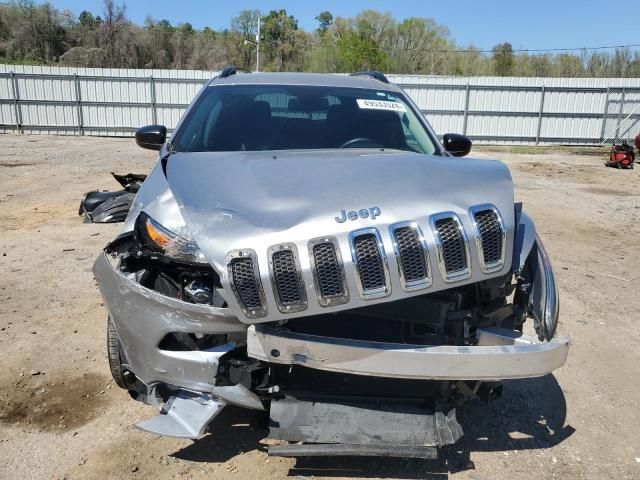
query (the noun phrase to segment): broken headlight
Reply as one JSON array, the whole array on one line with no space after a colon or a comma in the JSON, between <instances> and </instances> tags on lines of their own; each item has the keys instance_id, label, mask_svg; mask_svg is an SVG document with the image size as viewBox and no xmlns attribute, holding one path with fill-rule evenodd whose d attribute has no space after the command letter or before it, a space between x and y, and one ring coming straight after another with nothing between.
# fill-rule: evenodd
<instances>
[{"instance_id":1,"label":"broken headlight","mask_svg":"<svg viewBox=\"0 0 640 480\"><path fill-rule=\"evenodd\" d=\"M174 260L190 263L208 263L203 254L195 242L191 239L176 233L169 230L145 213L143 211L138 217L136 221L136 235L140 243L151 250L167 256Z\"/></svg>"}]
</instances>

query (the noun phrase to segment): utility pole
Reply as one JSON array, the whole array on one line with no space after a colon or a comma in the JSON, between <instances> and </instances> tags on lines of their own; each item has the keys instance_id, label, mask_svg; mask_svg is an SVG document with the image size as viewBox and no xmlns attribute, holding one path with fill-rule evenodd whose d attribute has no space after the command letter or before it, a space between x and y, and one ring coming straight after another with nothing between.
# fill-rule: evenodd
<instances>
[{"instance_id":1,"label":"utility pole","mask_svg":"<svg viewBox=\"0 0 640 480\"><path fill-rule=\"evenodd\" d=\"M261 22L261 18L262 17L258 16L257 23L257 32L255 38L255 42L247 39L244 40L244 45L251 44L256 45L256 67L255 71L258 72L260 71L260 40Z\"/></svg>"},{"instance_id":2,"label":"utility pole","mask_svg":"<svg viewBox=\"0 0 640 480\"><path fill-rule=\"evenodd\" d=\"M257 30L256 39L256 72L260 72L260 40L261 22L261 18L262 17L258 16Z\"/></svg>"}]
</instances>

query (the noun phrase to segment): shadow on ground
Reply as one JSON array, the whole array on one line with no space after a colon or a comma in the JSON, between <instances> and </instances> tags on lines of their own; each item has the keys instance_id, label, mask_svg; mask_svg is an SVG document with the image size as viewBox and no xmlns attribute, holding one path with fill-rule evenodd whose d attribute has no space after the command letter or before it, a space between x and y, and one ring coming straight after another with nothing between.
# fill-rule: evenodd
<instances>
[{"instance_id":1,"label":"shadow on ground","mask_svg":"<svg viewBox=\"0 0 640 480\"><path fill-rule=\"evenodd\" d=\"M176 452L171 456L184 460L199 462L225 462L239 454L254 450L266 451L267 447L261 444L260 440L264 439L268 433L266 423L258 413L228 405L216 418L212 430L214 434L207 436Z\"/></svg>"},{"instance_id":2,"label":"shadow on ground","mask_svg":"<svg viewBox=\"0 0 640 480\"><path fill-rule=\"evenodd\" d=\"M475 469L470 457L471 452L545 449L557 445L573 434L575 429L566 423L566 404L563 392L553 376L549 375L541 378L506 382L502 399L486 405L478 402L471 402L458 410L458 419L465 433L462 439L454 445L440 449L438 460L356 457L300 457L289 471L289 476L310 476L371 478L436 479L447 478L449 473ZM175 453L175 457L191 461L210 462L225 462L241 452L252 450L266 451L266 446L259 443L268 433L250 412L229 408L216 420L215 435L210 435Z\"/></svg>"}]
</instances>

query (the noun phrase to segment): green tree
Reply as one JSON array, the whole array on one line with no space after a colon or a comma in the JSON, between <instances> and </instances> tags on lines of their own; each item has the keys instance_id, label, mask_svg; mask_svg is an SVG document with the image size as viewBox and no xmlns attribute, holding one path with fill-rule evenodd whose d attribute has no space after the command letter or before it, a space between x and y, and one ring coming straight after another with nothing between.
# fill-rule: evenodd
<instances>
[{"instance_id":1,"label":"green tree","mask_svg":"<svg viewBox=\"0 0 640 480\"><path fill-rule=\"evenodd\" d=\"M66 23L66 18L49 4L36 5L33 1L24 0L1 7L0 16L0 25L2 25L0 32L4 40L0 46L0 50L4 56L10 60L24 60L30 63L43 63L56 61L64 52L72 46L67 34Z\"/></svg>"},{"instance_id":2,"label":"green tree","mask_svg":"<svg viewBox=\"0 0 640 480\"><path fill-rule=\"evenodd\" d=\"M257 25L261 15L259 10L242 10L237 16L232 18L230 23L231 29L225 32L222 40L224 44L231 63L244 69L251 70L255 64L255 40L257 32Z\"/></svg>"},{"instance_id":3,"label":"green tree","mask_svg":"<svg viewBox=\"0 0 640 480\"><path fill-rule=\"evenodd\" d=\"M257 22L261 15L259 10L241 10L237 16L232 18L230 24L231 30L239 34L246 39L255 39L255 35L257 31Z\"/></svg>"},{"instance_id":4,"label":"green tree","mask_svg":"<svg viewBox=\"0 0 640 480\"><path fill-rule=\"evenodd\" d=\"M322 11L319 15L314 18L319 22L318 32L325 33L333 23L333 15L328 11Z\"/></svg>"},{"instance_id":5,"label":"green tree","mask_svg":"<svg viewBox=\"0 0 640 480\"><path fill-rule=\"evenodd\" d=\"M470 46L462 50L458 50L454 53L447 54L445 58L445 63L441 70L447 74L459 76L470 76L489 75L492 73L490 64L486 57L476 47Z\"/></svg>"},{"instance_id":6,"label":"green tree","mask_svg":"<svg viewBox=\"0 0 640 480\"><path fill-rule=\"evenodd\" d=\"M177 30L187 35L190 35L195 33L194 29L191 23L187 22L186 23L182 23L178 25Z\"/></svg>"},{"instance_id":7,"label":"green tree","mask_svg":"<svg viewBox=\"0 0 640 480\"><path fill-rule=\"evenodd\" d=\"M166 32L167 33L172 33L174 29L169 20L165 19L163 19L154 24L152 19L150 19L150 23L149 28L157 28L158 30L162 30Z\"/></svg>"},{"instance_id":8,"label":"green tree","mask_svg":"<svg viewBox=\"0 0 640 480\"><path fill-rule=\"evenodd\" d=\"M584 65L586 75L592 77L605 77L607 74L609 63L609 57L606 53L596 52L589 52L583 51L581 55L583 65Z\"/></svg>"},{"instance_id":9,"label":"green tree","mask_svg":"<svg viewBox=\"0 0 640 480\"><path fill-rule=\"evenodd\" d=\"M78 23L81 27L86 28L96 28L101 22L101 17L96 17L90 12L84 10L79 14L78 19Z\"/></svg>"},{"instance_id":10,"label":"green tree","mask_svg":"<svg viewBox=\"0 0 640 480\"><path fill-rule=\"evenodd\" d=\"M447 51L454 48L448 29L438 24L431 18L410 18L401 22L390 31L390 71L401 73L426 73L430 74L445 73L448 68L455 68L449 64Z\"/></svg>"},{"instance_id":11,"label":"green tree","mask_svg":"<svg viewBox=\"0 0 640 480\"><path fill-rule=\"evenodd\" d=\"M616 48L613 54L610 59L609 66L609 75L616 77L624 77L628 76L628 72L630 65L632 61L632 56L629 49L623 48Z\"/></svg>"},{"instance_id":12,"label":"green tree","mask_svg":"<svg viewBox=\"0 0 640 480\"><path fill-rule=\"evenodd\" d=\"M280 10L272 10L263 20L263 37L262 42L265 61L265 69L277 71L291 71L302 70L305 58L305 52L309 43L307 35L298 29L298 23L296 18L287 14L286 10L282 9Z\"/></svg>"},{"instance_id":13,"label":"green tree","mask_svg":"<svg viewBox=\"0 0 640 480\"><path fill-rule=\"evenodd\" d=\"M387 56L381 49L375 38L376 29L367 21L361 18L359 21L351 21L339 18L336 21L337 31L336 56L337 70L343 72L350 72L364 70L385 70L387 65Z\"/></svg>"},{"instance_id":14,"label":"green tree","mask_svg":"<svg viewBox=\"0 0 640 480\"><path fill-rule=\"evenodd\" d=\"M550 76L552 71L553 65L553 59L551 55L545 54L547 55L537 55L529 57L529 61L531 65L532 75L536 77L545 77Z\"/></svg>"},{"instance_id":15,"label":"green tree","mask_svg":"<svg viewBox=\"0 0 640 480\"><path fill-rule=\"evenodd\" d=\"M164 19L156 22L148 16L145 20L145 27L142 40L144 55L144 66L147 68L170 68L173 62L173 54L172 37L174 32L174 28L168 20Z\"/></svg>"},{"instance_id":16,"label":"green tree","mask_svg":"<svg viewBox=\"0 0 640 480\"><path fill-rule=\"evenodd\" d=\"M556 57L556 62L555 76L564 77L579 77L584 75L584 69L582 63L579 57L574 54L561 54Z\"/></svg>"},{"instance_id":17,"label":"green tree","mask_svg":"<svg viewBox=\"0 0 640 480\"><path fill-rule=\"evenodd\" d=\"M202 35L207 38L211 39L215 39L217 36L217 32L211 28L207 26L202 30Z\"/></svg>"},{"instance_id":18,"label":"green tree","mask_svg":"<svg viewBox=\"0 0 640 480\"><path fill-rule=\"evenodd\" d=\"M513 74L513 66L514 62L513 57L513 50L510 43L504 42L506 43L499 44L494 47L492 51L493 55L494 71L495 75L502 76L509 76Z\"/></svg>"}]
</instances>

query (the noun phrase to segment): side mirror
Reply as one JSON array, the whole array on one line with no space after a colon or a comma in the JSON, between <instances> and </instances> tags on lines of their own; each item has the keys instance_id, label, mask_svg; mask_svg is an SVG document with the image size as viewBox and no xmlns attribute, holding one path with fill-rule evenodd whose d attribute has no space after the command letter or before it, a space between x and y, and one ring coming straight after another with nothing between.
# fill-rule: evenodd
<instances>
[{"instance_id":1,"label":"side mirror","mask_svg":"<svg viewBox=\"0 0 640 480\"><path fill-rule=\"evenodd\" d=\"M138 129L135 134L136 144L142 148L153 150L160 150L166 139L167 130L165 126L161 125L150 125Z\"/></svg>"},{"instance_id":2,"label":"side mirror","mask_svg":"<svg viewBox=\"0 0 640 480\"><path fill-rule=\"evenodd\" d=\"M462 157L467 155L470 151L472 147L472 141L467 137L463 135L450 133L443 136L443 144L445 149L452 155L458 157Z\"/></svg>"}]
</instances>

